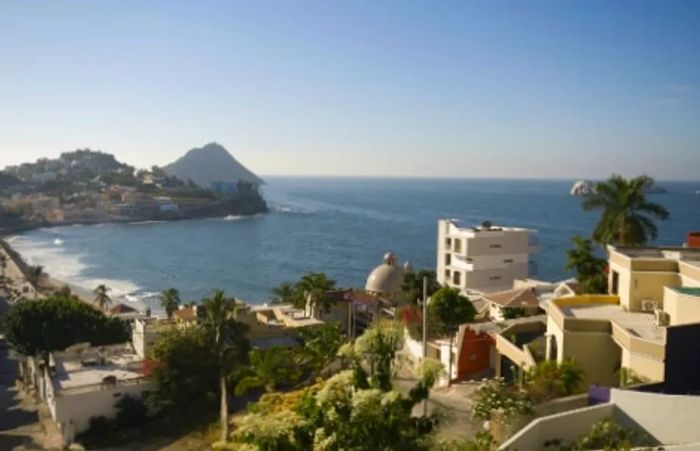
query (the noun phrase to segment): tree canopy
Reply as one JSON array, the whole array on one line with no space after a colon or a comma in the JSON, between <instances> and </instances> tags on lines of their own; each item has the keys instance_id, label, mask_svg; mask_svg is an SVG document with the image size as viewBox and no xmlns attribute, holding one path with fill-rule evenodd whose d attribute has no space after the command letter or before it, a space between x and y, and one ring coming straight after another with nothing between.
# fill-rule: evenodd
<instances>
[{"instance_id":1,"label":"tree canopy","mask_svg":"<svg viewBox=\"0 0 700 451\"><path fill-rule=\"evenodd\" d=\"M649 189L654 186L654 180L650 177L644 175L630 179L626 179L618 175L613 175L609 180L596 184L596 192L586 197L583 202L582 206L585 211L596 210L602 210L601 217L593 233L593 240L604 245L615 244L626 246L633 246L642 245L657 237L658 230L654 220L665 220L669 218L669 213L662 205L649 201L646 194Z\"/></svg>"},{"instance_id":2,"label":"tree canopy","mask_svg":"<svg viewBox=\"0 0 700 451\"><path fill-rule=\"evenodd\" d=\"M74 298L56 295L49 298L35 301L23 301L12 305L4 319L4 328L7 339L18 352L28 355L64 349L76 343L88 342L94 345L105 345L128 341L130 337L128 325L120 319L108 317L94 307Z\"/></svg>"},{"instance_id":3,"label":"tree canopy","mask_svg":"<svg viewBox=\"0 0 700 451\"><path fill-rule=\"evenodd\" d=\"M582 293L593 294L605 293L607 290L607 276L605 272L607 264L606 260L596 256L592 241L578 236L572 238L575 247L567 252L567 258L566 269L576 271L576 278Z\"/></svg>"}]
</instances>

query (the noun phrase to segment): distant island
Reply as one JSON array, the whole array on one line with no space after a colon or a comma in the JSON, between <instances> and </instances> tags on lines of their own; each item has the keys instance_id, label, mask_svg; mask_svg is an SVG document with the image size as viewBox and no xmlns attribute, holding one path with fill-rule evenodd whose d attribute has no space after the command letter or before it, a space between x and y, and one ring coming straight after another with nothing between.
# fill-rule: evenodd
<instances>
[{"instance_id":1,"label":"distant island","mask_svg":"<svg viewBox=\"0 0 700 451\"><path fill-rule=\"evenodd\" d=\"M0 234L39 227L74 224L89 224L107 222L127 222L149 220L168 220L235 215L251 215L269 211L259 189L264 181L242 165L221 145L212 143L189 151L180 159L164 167L153 166L149 169L138 169L118 161L112 154L85 149L62 153L58 159L40 159L35 162L7 167L0 172Z\"/></svg>"}]
</instances>

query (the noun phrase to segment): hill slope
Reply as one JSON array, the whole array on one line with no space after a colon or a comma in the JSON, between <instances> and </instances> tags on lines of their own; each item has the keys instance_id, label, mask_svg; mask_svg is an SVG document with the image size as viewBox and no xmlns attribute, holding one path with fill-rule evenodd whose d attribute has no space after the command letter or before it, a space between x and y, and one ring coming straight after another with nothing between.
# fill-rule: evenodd
<instances>
[{"instance_id":1,"label":"hill slope","mask_svg":"<svg viewBox=\"0 0 700 451\"><path fill-rule=\"evenodd\" d=\"M184 181L190 179L203 188L209 188L212 182L236 182L240 180L257 185L263 184L265 182L237 161L224 147L216 143L210 143L200 148L192 149L179 159L163 168L166 173L175 176Z\"/></svg>"}]
</instances>

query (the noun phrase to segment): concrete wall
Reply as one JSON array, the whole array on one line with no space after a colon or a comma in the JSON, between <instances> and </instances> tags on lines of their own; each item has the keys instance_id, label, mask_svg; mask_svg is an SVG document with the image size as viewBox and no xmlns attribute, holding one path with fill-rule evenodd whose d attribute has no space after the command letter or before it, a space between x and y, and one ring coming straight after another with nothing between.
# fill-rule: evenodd
<instances>
[{"instance_id":1,"label":"concrete wall","mask_svg":"<svg viewBox=\"0 0 700 451\"><path fill-rule=\"evenodd\" d=\"M622 425L627 427L644 430L661 444L679 444L700 442L700 396L692 396L670 395L651 393L646 393L629 390L621 390L613 389L611 393L611 402L616 406L615 420Z\"/></svg>"},{"instance_id":2,"label":"concrete wall","mask_svg":"<svg viewBox=\"0 0 700 451\"><path fill-rule=\"evenodd\" d=\"M154 386L150 381L131 385L118 385L114 387L74 393L68 392L59 393L57 397L52 391L47 400L52 416L58 427L66 444L71 443L77 434L88 429L90 418L100 416L104 416L108 418L113 418L117 412L115 405L121 398L128 395L140 399L144 391L153 390Z\"/></svg>"},{"instance_id":3,"label":"concrete wall","mask_svg":"<svg viewBox=\"0 0 700 451\"><path fill-rule=\"evenodd\" d=\"M664 287L664 310L670 315L670 325L676 325L696 323L700 322L700 297L681 293L668 287Z\"/></svg>"},{"instance_id":4,"label":"concrete wall","mask_svg":"<svg viewBox=\"0 0 700 451\"><path fill-rule=\"evenodd\" d=\"M624 348L622 350L622 367L632 370L636 376L642 377L648 381L664 381L664 376L665 366L664 362L641 355L632 353Z\"/></svg>"},{"instance_id":5,"label":"concrete wall","mask_svg":"<svg viewBox=\"0 0 700 451\"><path fill-rule=\"evenodd\" d=\"M575 440L589 431L592 424L596 422L612 416L614 411L613 404L603 404L598 406L587 407L536 419L500 446L499 450L538 451L544 449L543 443L549 440L562 439L570 442Z\"/></svg>"},{"instance_id":6,"label":"concrete wall","mask_svg":"<svg viewBox=\"0 0 700 451\"><path fill-rule=\"evenodd\" d=\"M619 378L616 372L622 358L620 349L614 341L609 333L599 332L574 332L564 331L564 344L560 346L563 359L571 358L579 365L584 372L583 382L585 386L593 384L616 387L619 383Z\"/></svg>"}]
</instances>

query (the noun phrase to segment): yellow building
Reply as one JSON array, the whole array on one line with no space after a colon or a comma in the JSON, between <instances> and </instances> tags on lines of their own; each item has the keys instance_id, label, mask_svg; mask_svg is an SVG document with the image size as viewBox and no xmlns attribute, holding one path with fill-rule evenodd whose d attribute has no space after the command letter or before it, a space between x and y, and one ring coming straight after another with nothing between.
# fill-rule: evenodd
<instances>
[{"instance_id":1,"label":"yellow building","mask_svg":"<svg viewBox=\"0 0 700 451\"><path fill-rule=\"evenodd\" d=\"M684 248L618 248L610 246L609 251L609 295L583 295L551 300L547 309L547 333L546 358L560 360L573 358L585 371L585 383L616 386L619 381L621 372L639 379L686 385L684 373L689 373L691 368L700 367L700 358L695 357L700 351L694 337L700 338L700 250Z\"/></svg>"}]
</instances>

